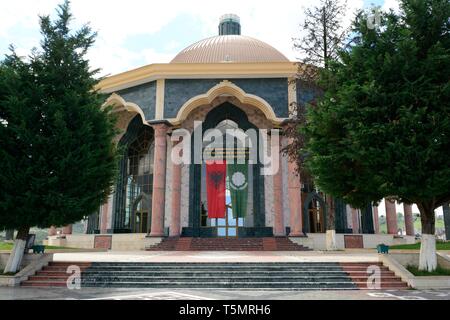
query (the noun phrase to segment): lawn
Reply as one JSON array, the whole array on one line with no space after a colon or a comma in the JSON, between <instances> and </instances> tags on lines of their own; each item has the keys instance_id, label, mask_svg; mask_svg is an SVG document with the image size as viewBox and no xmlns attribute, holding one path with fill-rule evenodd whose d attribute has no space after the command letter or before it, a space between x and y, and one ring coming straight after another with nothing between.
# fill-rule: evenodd
<instances>
[{"instance_id":1,"label":"lawn","mask_svg":"<svg viewBox=\"0 0 450 320\"><path fill-rule=\"evenodd\" d=\"M433 272L423 271L419 270L418 267L412 266L406 266L407 270L411 272L413 275L418 276L450 276L450 271L449 269L445 269L441 267L439 267L434 271Z\"/></svg>"},{"instance_id":2,"label":"lawn","mask_svg":"<svg viewBox=\"0 0 450 320\"><path fill-rule=\"evenodd\" d=\"M0 242L0 250L11 250L12 248L12 244L10 243Z\"/></svg>"},{"instance_id":3,"label":"lawn","mask_svg":"<svg viewBox=\"0 0 450 320\"><path fill-rule=\"evenodd\" d=\"M379 219L379 223L380 233L387 233L387 228L386 221L384 216L380 216ZM405 230L405 224L403 214L398 213L397 216L397 225L399 229ZM435 225L436 229L443 229L445 228L445 224L442 216L438 216L440 217L436 217L436 223ZM420 232L421 230L421 223L420 218L414 216L414 228L415 232Z\"/></svg>"},{"instance_id":4,"label":"lawn","mask_svg":"<svg viewBox=\"0 0 450 320\"><path fill-rule=\"evenodd\" d=\"M409 244L401 245L389 246L390 249L412 250L420 250L420 243L415 243L417 244ZM437 242L436 245L436 249L439 250L450 250L450 241L446 241L448 242Z\"/></svg>"},{"instance_id":5,"label":"lawn","mask_svg":"<svg viewBox=\"0 0 450 320\"><path fill-rule=\"evenodd\" d=\"M13 248L13 244L11 243L4 242L0 242L0 250L11 250ZM55 246L45 246L45 249L48 250L68 249L74 249L72 248L63 247Z\"/></svg>"}]
</instances>

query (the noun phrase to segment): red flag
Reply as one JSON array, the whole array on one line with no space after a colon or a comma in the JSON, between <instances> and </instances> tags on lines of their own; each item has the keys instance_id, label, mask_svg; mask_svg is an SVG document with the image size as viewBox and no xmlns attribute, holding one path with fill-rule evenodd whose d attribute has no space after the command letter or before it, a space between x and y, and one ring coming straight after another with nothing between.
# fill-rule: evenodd
<instances>
[{"instance_id":1,"label":"red flag","mask_svg":"<svg viewBox=\"0 0 450 320\"><path fill-rule=\"evenodd\" d=\"M226 161L222 161L219 163L211 161L206 161L206 177L207 193L208 215L209 218L225 218L226 202Z\"/></svg>"}]
</instances>

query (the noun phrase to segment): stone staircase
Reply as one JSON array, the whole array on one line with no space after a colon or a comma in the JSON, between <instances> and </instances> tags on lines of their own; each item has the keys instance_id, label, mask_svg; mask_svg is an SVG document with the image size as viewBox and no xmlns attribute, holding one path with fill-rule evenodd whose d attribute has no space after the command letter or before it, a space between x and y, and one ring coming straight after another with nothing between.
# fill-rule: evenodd
<instances>
[{"instance_id":1,"label":"stone staircase","mask_svg":"<svg viewBox=\"0 0 450 320\"><path fill-rule=\"evenodd\" d=\"M287 237L254 238L200 238L178 237L170 237L164 239L158 244L147 248L148 251L308 251L310 249L293 242Z\"/></svg>"},{"instance_id":2,"label":"stone staircase","mask_svg":"<svg viewBox=\"0 0 450 320\"><path fill-rule=\"evenodd\" d=\"M68 267L72 265L78 265L82 271L81 279L82 287L148 288L156 288L173 289L177 288L194 289L228 289L251 290L350 290L367 289L367 282L369 275L366 269L372 265L379 266L381 273L381 289L408 289L407 285L391 271L380 263L342 263L326 262L254 263L159 263L109 262L79 263L71 262L53 262L22 283L22 287L66 287L66 283L69 276L66 272Z\"/></svg>"}]
</instances>

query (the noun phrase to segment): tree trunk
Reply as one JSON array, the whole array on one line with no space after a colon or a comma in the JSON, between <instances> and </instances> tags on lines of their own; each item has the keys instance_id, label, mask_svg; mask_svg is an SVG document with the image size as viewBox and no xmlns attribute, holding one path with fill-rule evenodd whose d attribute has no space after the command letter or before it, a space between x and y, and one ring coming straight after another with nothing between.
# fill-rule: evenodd
<instances>
[{"instance_id":1,"label":"tree trunk","mask_svg":"<svg viewBox=\"0 0 450 320\"><path fill-rule=\"evenodd\" d=\"M335 203L334 199L330 196L326 196L327 208L327 212L326 233L326 250L329 251L333 251L337 250L336 240L335 221Z\"/></svg>"},{"instance_id":2,"label":"tree trunk","mask_svg":"<svg viewBox=\"0 0 450 320\"><path fill-rule=\"evenodd\" d=\"M437 266L436 246L435 231L435 219L434 206L428 203L417 203L418 207L420 211L421 216L422 232L422 238L420 250L419 266L419 270L428 271L430 272L436 270Z\"/></svg>"},{"instance_id":3,"label":"tree trunk","mask_svg":"<svg viewBox=\"0 0 450 320\"><path fill-rule=\"evenodd\" d=\"M323 35L323 51L324 65L325 69L328 69L328 40L327 42L328 34L327 26L326 13L326 9L324 6L322 9L322 15Z\"/></svg>"},{"instance_id":4,"label":"tree trunk","mask_svg":"<svg viewBox=\"0 0 450 320\"><path fill-rule=\"evenodd\" d=\"M3 273L15 273L19 271L24 254L26 243L27 237L29 233L30 227L20 227L18 231L14 245Z\"/></svg>"}]
</instances>

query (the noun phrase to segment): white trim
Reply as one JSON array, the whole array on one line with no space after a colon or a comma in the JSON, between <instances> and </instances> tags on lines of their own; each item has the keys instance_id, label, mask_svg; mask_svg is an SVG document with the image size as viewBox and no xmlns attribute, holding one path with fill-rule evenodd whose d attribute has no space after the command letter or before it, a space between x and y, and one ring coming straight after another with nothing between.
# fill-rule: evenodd
<instances>
[{"instance_id":1,"label":"white trim","mask_svg":"<svg viewBox=\"0 0 450 320\"><path fill-rule=\"evenodd\" d=\"M159 79L157 80L156 95L156 105L155 116L155 120L160 120L164 119L164 110L165 90L165 79Z\"/></svg>"},{"instance_id":2,"label":"white trim","mask_svg":"<svg viewBox=\"0 0 450 320\"><path fill-rule=\"evenodd\" d=\"M137 104L125 101L121 96L115 93L113 93L106 101L102 106L102 110L108 106L113 106L113 108L112 112L118 112L125 111L133 113L136 113L140 115L144 125L145 124L146 124L145 116L143 111L142 110Z\"/></svg>"}]
</instances>

